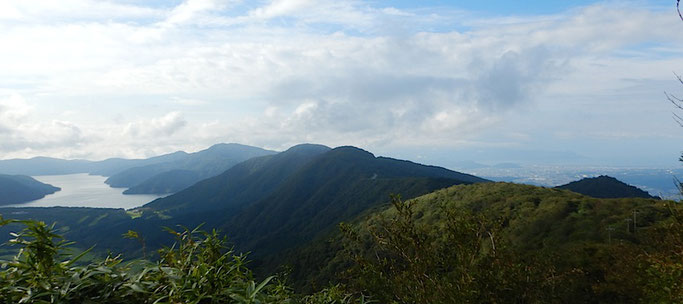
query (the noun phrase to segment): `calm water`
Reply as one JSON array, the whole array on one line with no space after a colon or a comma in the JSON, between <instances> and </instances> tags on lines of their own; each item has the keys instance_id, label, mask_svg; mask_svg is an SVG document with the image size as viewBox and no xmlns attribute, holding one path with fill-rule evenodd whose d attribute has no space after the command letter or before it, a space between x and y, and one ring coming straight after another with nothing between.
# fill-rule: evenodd
<instances>
[{"instance_id":1,"label":"calm water","mask_svg":"<svg viewBox=\"0 0 683 304\"><path fill-rule=\"evenodd\" d=\"M77 207L92 207L123 208L128 209L140 206L157 198L162 197L157 195L123 195L124 188L112 188L105 184L106 177L83 174L70 174L67 175L33 176L36 180L61 188L62 190L41 199L21 204L9 205L6 207L50 207L54 206Z\"/></svg>"}]
</instances>

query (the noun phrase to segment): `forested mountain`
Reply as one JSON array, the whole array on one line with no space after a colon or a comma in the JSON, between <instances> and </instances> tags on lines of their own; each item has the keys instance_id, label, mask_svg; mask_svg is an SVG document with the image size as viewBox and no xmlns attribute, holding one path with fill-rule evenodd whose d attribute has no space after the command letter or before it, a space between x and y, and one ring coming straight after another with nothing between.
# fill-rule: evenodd
<instances>
[{"instance_id":1,"label":"forested mountain","mask_svg":"<svg viewBox=\"0 0 683 304\"><path fill-rule=\"evenodd\" d=\"M590 196L598 198L627 198L631 197L652 198L656 198L645 191L633 186L629 185L609 176L601 175L601 176L590 178L586 178L563 185L554 188L564 189Z\"/></svg>"},{"instance_id":2,"label":"forested mountain","mask_svg":"<svg viewBox=\"0 0 683 304\"><path fill-rule=\"evenodd\" d=\"M0 174L0 205L5 205L22 203L42 198L46 195L54 193L60 190L60 188L50 185L42 183L28 176L20 175L10 175Z\"/></svg>"},{"instance_id":3,"label":"forested mountain","mask_svg":"<svg viewBox=\"0 0 683 304\"><path fill-rule=\"evenodd\" d=\"M457 184L467 184L487 181L483 179L437 167L427 166L406 161L374 156L369 152L353 147L340 147L331 150L317 157L295 172L272 193L252 205L246 207L221 226L224 231L229 231L238 248L254 252L256 255L277 253L284 249L293 247L327 233L340 222L354 217L361 213L387 202L390 194L400 194L406 197L415 197L442 188Z\"/></svg>"},{"instance_id":4,"label":"forested mountain","mask_svg":"<svg viewBox=\"0 0 683 304\"><path fill-rule=\"evenodd\" d=\"M164 194L177 192L203 179L220 174L234 165L250 158L272 154L276 152L254 147L237 144L217 144L209 148L192 154L181 151L145 159L129 159L113 158L100 161L74 160L68 160L44 157L37 157L29 159L20 159L0 160L0 174L43 175L56 175L82 173L105 176L110 176L105 182L113 187L131 188L125 194Z\"/></svg>"},{"instance_id":5,"label":"forested mountain","mask_svg":"<svg viewBox=\"0 0 683 304\"><path fill-rule=\"evenodd\" d=\"M201 180L218 175L236 164L251 158L272 154L276 152L254 147L237 144L217 144L207 149L186 155L183 159L131 168L109 177L105 182L111 186L129 188L125 194L163 194L177 192Z\"/></svg>"}]
</instances>

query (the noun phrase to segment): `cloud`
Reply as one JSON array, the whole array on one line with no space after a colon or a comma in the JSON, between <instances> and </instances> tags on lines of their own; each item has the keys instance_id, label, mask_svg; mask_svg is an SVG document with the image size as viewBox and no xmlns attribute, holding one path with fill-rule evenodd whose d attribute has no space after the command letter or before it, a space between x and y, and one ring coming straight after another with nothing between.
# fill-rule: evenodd
<instances>
[{"instance_id":1,"label":"cloud","mask_svg":"<svg viewBox=\"0 0 683 304\"><path fill-rule=\"evenodd\" d=\"M8 153L26 150L32 151L36 150L59 149L72 149L89 141L88 136L84 134L78 126L72 122L60 120L54 120L46 122L34 122L30 119L35 108L28 103L23 96L17 93L11 93L11 94L0 98L0 153Z\"/></svg>"},{"instance_id":2,"label":"cloud","mask_svg":"<svg viewBox=\"0 0 683 304\"><path fill-rule=\"evenodd\" d=\"M198 99L192 99L176 97L172 97L171 99L173 103L175 103L179 105L190 106L200 106L210 104L207 101Z\"/></svg>"},{"instance_id":3,"label":"cloud","mask_svg":"<svg viewBox=\"0 0 683 304\"><path fill-rule=\"evenodd\" d=\"M521 102L532 100L542 86L564 71L562 64L555 62L553 57L548 50L542 47L524 49L520 52L507 51L498 58L493 58L492 63L488 68L481 71L477 78L473 80L474 91L476 95L477 103L485 109L493 111L512 107Z\"/></svg>"},{"instance_id":4,"label":"cloud","mask_svg":"<svg viewBox=\"0 0 683 304\"><path fill-rule=\"evenodd\" d=\"M256 18L263 19L267 19L280 16L287 15L294 15L298 11L300 11L305 8L310 8L316 5L321 4L310 0L274 0L265 6L257 8L249 12L249 16Z\"/></svg>"},{"instance_id":5,"label":"cloud","mask_svg":"<svg viewBox=\"0 0 683 304\"><path fill-rule=\"evenodd\" d=\"M186 24L196 24L198 20L197 19L220 9L224 7L226 1L206 0L187 0L172 9L165 20L160 24L165 27L170 26L176 26Z\"/></svg>"},{"instance_id":6,"label":"cloud","mask_svg":"<svg viewBox=\"0 0 683 304\"><path fill-rule=\"evenodd\" d=\"M135 138L147 138L168 137L173 135L187 125L187 121L182 117L181 113L176 111L177 112L170 112L163 116L149 120L141 120L137 122L128 123L123 132L125 136L129 136Z\"/></svg>"},{"instance_id":7,"label":"cloud","mask_svg":"<svg viewBox=\"0 0 683 304\"><path fill-rule=\"evenodd\" d=\"M556 128L550 108L574 111L582 106L604 114L618 98L613 96L587 106L578 100L594 100L605 91L621 93L621 101L633 93L645 94L649 85L667 79L670 68L683 65L679 21L662 11L630 5L594 5L552 15L491 18L448 8L397 9L359 1L276 0L260 2L189 0L172 7L138 5L133 2L70 0L57 4L47 1L32 0L0 3L0 67L0 88L22 94L0 97L0 135L5 148L11 143L15 152L29 146L31 153L59 150L46 147L72 147L79 155L114 156L139 156L201 147L220 141L234 141L280 149L303 141L376 147L407 145L455 146L475 141L481 133L506 123L518 127L531 118L536 124ZM648 85L636 88L627 79L642 78ZM61 117L59 113L75 110L83 116ZM528 128L508 130L513 133L535 134ZM641 107L644 101L632 101Z\"/></svg>"},{"instance_id":8,"label":"cloud","mask_svg":"<svg viewBox=\"0 0 683 304\"><path fill-rule=\"evenodd\" d=\"M284 16L297 18L299 23L308 24L334 24L343 25L347 27L364 30L362 28L373 24L374 12L367 7L363 2L357 1L345 1L323 0L312 1L310 0L275 0L264 10L270 14L270 18Z\"/></svg>"},{"instance_id":9,"label":"cloud","mask_svg":"<svg viewBox=\"0 0 683 304\"><path fill-rule=\"evenodd\" d=\"M21 123L22 120L26 118L30 111L31 111L32 107L27 104L24 98L20 95L16 93L12 93L4 96L0 96L0 125L5 125L5 128L10 128L17 125Z\"/></svg>"}]
</instances>

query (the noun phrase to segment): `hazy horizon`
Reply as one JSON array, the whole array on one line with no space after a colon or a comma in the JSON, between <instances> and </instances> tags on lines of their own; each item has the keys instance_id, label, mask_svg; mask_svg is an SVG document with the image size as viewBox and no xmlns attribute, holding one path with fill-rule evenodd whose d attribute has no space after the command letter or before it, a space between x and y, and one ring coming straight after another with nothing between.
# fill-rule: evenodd
<instances>
[{"instance_id":1,"label":"hazy horizon","mask_svg":"<svg viewBox=\"0 0 683 304\"><path fill-rule=\"evenodd\" d=\"M330 146L354 145L379 155L452 168L456 161L536 163L541 164L678 168L683 130L672 118L673 107L666 99L664 92L683 97L683 87L673 73L683 74L683 25L675 11L675 1L528 1L523 4L509 2L449 1L333 1L323 0L225 1L213 0L157 1L30 0L0 2L0 155L0 159L46 157L99 160L112 157L143 158L179 151L194 152L218 143L233 142L280 151L305 141Z\"/></svg>"},{"instance_id":2,"label":"hazy horizon","mask_svg":"<svg viewBox=\"0 0 683 304\"><path fill-rule=\"evenodd\" d=\"M387 157L407 160L422 164L439 166L454 170L479 169L470 166L484 166L493 169L501 165L518 165L522 167L502 167L498 169L520 169L561 168L569 170L586 169L598 169L603 168L608 169L659 169L682 170L679 162L643 164L634 163L628 164L622 164L611 162L603 162L599 163L594 160L566 151L515 151L514 155L501 156L505 153L509 153L509 150L501 151L461 151L445 155L443 151L435 149L428 149L416 151L389 151L389 153L377 153L362 147L357 147L373 154L377 157ZM12 158L0 159L0 161L11 160L39 158L43 157L70 160L81 160L97 162L121 157L112 157L95 159L81 158L63 158L38 155L25 158ZM208 149L213 145L200 149L187 151L183 150L172 151L168 153L158 154L137 158L126 158L129 159L142 159L171 154L178 152L193 153ZM225 144L244 144L238 143L216 143L214 145ZM430 163L429 160L439 160L439 163ZM278 153L288 149L288 147L283 150L272 150ZM303 144L318 144L316 143L299 143ZM335 148L343 146L333 146L329 148Z\"/></svg>"}]
</instances>

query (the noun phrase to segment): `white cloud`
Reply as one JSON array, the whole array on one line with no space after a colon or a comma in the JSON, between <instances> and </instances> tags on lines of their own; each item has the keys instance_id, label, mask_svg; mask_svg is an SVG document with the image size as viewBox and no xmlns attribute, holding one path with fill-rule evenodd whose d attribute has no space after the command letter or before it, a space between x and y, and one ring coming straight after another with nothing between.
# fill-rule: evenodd
<instances>
[{"instance_id":1,"label":"white cloud","mask_svg":"<svg viewBox=\"0 0 683 304\"><path fill-rule=\"evenodd\" d=\"M260 7L249 12L250 16L261 19L267 19L280 16L287 15L292 15L296 12L301 10L301 9L313 7L314 5L319 4L311 0L274 0L264 7Z\"/></svg>"},{"instance_id":2,"label":"white cloud","mask_svg":"<svg viewBox=\"0 0 683 304\"><path fill-rule=\"evenodd\" d=\"M0 96L0 125L5 124L7 128L21 123L22 120L27 117L32 108L32 107L28 105L23 97L17 93L12 93L5 96Z\"/></svg>"},{"instance_id":3,"label":"white cloud","mask_svg":"<svg viewBox=\"0 0 683 304\"><path fill-rule=\"evenodd\" d=\"M170 112L161 117L155 118L148 120L141 120L137 122L128 123L124 129L123 133L125 137L140 138L148 139L151 138L168 137L173 135L187 125L187 121L182 117L181 113L176 111L177 112Z\"/></svg>"},{"instance_id":4,"label":"white cloud","mask_svg":"<svg viewBox=\"0 0 683 304\"><path fill-rule=\"evenodd\" d=\"M53 120L46 122L33 122L31 118L35 108L28 103L23 96L17 93L13 93L7 96L0 97L0 153L10 155L15 152L20 151L43 151L53 149L70 149L89 141L88 136L84 134L78 126L72 122L59 120Z\"/></svg>"},{"instance_id":5,"label":"white cloud","mask_svg":"<svg viewBox=\"0 0 683 304\"><path fill-rule=\"evenodd\" d=\"M213 11L218 10L224 6L227 1L213 0L188 0L172 9L167 18L162 22L162 26L175 26L185 24L192 24L197 23L197 18L200 18L208 13L209 14Z\"/></svg>"}]
</instances>

